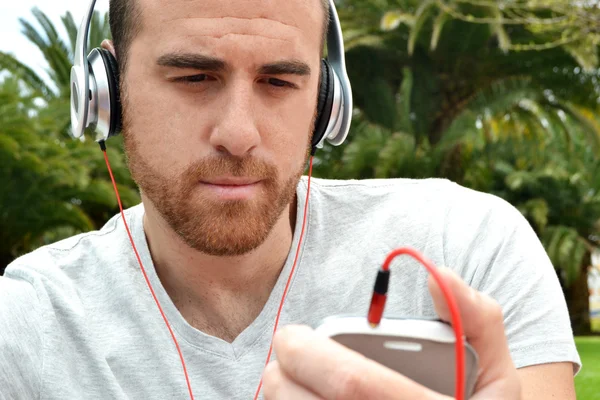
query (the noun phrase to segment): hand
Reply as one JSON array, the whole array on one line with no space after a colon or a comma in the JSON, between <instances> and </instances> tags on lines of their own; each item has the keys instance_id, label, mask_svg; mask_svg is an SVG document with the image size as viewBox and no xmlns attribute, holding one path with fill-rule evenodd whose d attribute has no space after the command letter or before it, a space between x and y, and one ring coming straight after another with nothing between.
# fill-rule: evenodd
<instances>
[{"instance_id":1,"label":"hand","mask_svg":"<svg viewBox=\"0 0 600 400\"><path fill-rule=\"evenodd\" d=\"M280 329L274 340L274 348L278 359L267 366L263 379L265 400L297 400L372 399L383 400L430 399L449 400L450 398L435 392L349 349L326 337L320 336L308 327L292 326ZM457 301L461 314L466 338L478 354L480 370L472 400L517 400L521 398L521 389L518 376L510 355L504 330L502 308L490 297L471 288L449 269L440 268L440 272L447 281ZM450 314L441 291L431 276L429 287L438 316L445 321L450 321Z\"/></svg>"}]
</instances>

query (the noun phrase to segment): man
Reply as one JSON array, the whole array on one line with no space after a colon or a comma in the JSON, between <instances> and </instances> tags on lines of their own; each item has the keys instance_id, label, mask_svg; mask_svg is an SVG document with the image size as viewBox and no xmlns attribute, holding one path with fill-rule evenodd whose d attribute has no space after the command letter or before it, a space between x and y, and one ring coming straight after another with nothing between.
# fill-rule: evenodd
<instances>
[{"instance_id":1,"label":"man","mask_svg":"<svg viewBox=\"0 0 600 400\"><path fill-rule=\"evenodd\" d=\"M111 0L111 27L115 42L102 44L118 58L121 77L125 146L132 175L141 189L143 204L124 213L153 288L179 344L195 395L200 398L251 399L263 372L279 302L292 266L304 215L307 181L303 175L316 107L325 10L320 0L169 0ZM366 313L375 274L388 252L399 246L414 246L439 265L446 265L455 272L445 274L459 300L468 338L480 354L482 368L476 390L480 398L509 399L574 398L573 375L580 367L562 294L550 262L535 235L520 213L502 200L440 180L329 181L312 180L305 235L279 324L316 326L325 316ZM11 263L0 283L0 390L5 398L77 399L81 398L132 399L189 398L179 357L141 273L120 216L115 216L99 231L77 236L38 250ZM264 374L266 398L428 398L434 394L302 328L283 329L274 344L277 357ZM405 258L395 262L386 315L449 317L435 284L429 290L426 270Z\"/></svg>"}]
</instances>

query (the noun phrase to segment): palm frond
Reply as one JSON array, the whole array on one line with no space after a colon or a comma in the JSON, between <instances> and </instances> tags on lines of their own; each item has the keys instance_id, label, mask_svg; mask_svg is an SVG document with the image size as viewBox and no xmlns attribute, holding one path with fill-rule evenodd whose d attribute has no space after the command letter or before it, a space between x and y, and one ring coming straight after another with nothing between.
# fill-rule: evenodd
<instances>
[{"instance_id":1,"label":"palm frond","mask_svg":"<svg viewBox=\"0 0 600 400\"><path fill-rule=\"evenodd\" d=\"M378 163L376 164L375 175L376 178L387 178L399 174L403 163L409 159L414 157L416 146L416 142L414 136L401 132L399 132L392 135L380 151L378 157Z\"/></svg>"},{"instance_id":2,"label":"palm frond","mask_svg":"<svg viewBox=\"0 0 600 400\"><path fill-rule=\"evenodd\" d=\"M396 95L397 101L396 112L398 116L398 121L396 130L404 131L414 135L414 128L411 120L412 108L412 97L414 82L414 76L411 69L406 66L403 70L403 78L399 90L397 97Z\"/></svg>"},{"instance_id":3,"label":"palm frond","mask_svg":"<svg viewBox=\"0 0 600 400\"><path fill-rule=\"evenodd\" d=\"M66 30L69 39L70 47L70 54L74 54L77 39L78 31L78 26L75 22L73 16L69 10L66 14L61 17L61 20Z\"/></svg>"},{"instance_id":4,"label":"palm frond","mask_svg":"<svg viewBox=\"0 0 600 400\"><path fill-rule=\"evenodd\" d=\"M346 177L353 177L362 178L374 176L375 166L372 161L378 159L380 150L385 144L390 134L387 130L376 125L364 122L356 127L353 132L354 138L352 142L345 148L342 159L343 167L343 172Z\"/></svg>"},{"instance_id":5,"label":"palm frond","mask_svg":"<svg viewBox=\"0 0 600 400\"><path fill-rule=\"evenodd\" d=\"M24 64L14 57L13 55L0 51L0 68L8 71L18 77L33 90L38 92L46 99L52 98L57 95L36 72L28 66Z\"/></svg>"},{"instance_id":6,"label":"palm frond","mask_svg":"<svg viewBox=\"0 0 600 400\"><path fill-rule=\"evenodd\" d=\"M511 46L511 40L502 22L503 16L501 11L496 7L491 7L491 16L496 18L497 22L491 23L490 27L497 38L499 47L505 55L509 50Z\"/></svg>"},{"instance_id":7,"label":"palm frond","mask_svg":"<svg viewBox=\"0 0 600 400\"><path fill-rule=\"evenodd\" d=\"M523 99L534 99L540 96L540 90L532 84L532 80L528 78L518 77L496 81L487 86L482 88L467 102L463 105L463 109L459 115L455 118L450 126L437 146L440 152L452 146L467 135L476 133L481 134L479 130L475 129L476 121L486 115L491 116L505 115L509 111L518 106Z\"/></svg>"},{"instance_id":8,"label":"palm frond","mask_svg":"<svg viewBox=\"0 0 600 400\"><path fill-rule=\"evenodd\" d=\"M107 24L108 18L108 13L103 16L97 10L93 15L91 25L89 37L89 44L90 48L99 47L104 39L110 38L110 30Z\"/></svg>"},{"instance_id":9,"label":"palm frond","mask_svg":"<svg viewBox=\"0 0 600 400\"><path fill-rule=\"evenodd\" d=\"M62 42L54 25L47 16L47 15L38 8L34 6L32 12L37 21L42 28L46 36L48 44L57 44Z\"/></svg>"},{"instance_id":10,"label":"palm frond","mask_svg":"<svg viewBox=\"0 0 600 400\"><path fill-rule=\"evenodd\" d=\"M415 46L420 34L426 23L430 19L433 12L436 8L436 1L430 0L425 0L421 5L417 11L415 15L415 21L413 25L410 30L410 34L408 40L408 52L411 56L414 52Z\"/></svg>"},{"instance_id":11,"label":"palm frond","mask_svg":"<svg viewBox=\"0 0 600 400\"><path fill-rule=\"evenodd\" d=\"M583 127L589 143L593 148L596 153L600 152L600 123L595 119L595 115L588 110L582 109L565 101L557 103L561 110L568 114Z\"/></svg>"},{"instance_id":12,"label":"palm frond","mask_svg":"<svg viewBox=\"0 0 600 400\"><path fill-rule=\"evenodd\" d=\"M55 84L58 86L62 93L62 95L68 97L70 88L70 74L72 63L68 55L64 53L63 49L58 48L54 46L52 46L46 49L46 57L50 65ZM64 88L67 88L66 94Z\"/></svg>"},{"instance_id":13,"label":"palm frond","mask_svg":"<svg viewBox=\"0 0 600 400\"><path fill-rule=\"evenodd\" d=\"M441 8L438 15L433 23L433 30L431 38L430 48L431 52L436 50L439 42L440 36L445 25L450 19L450 15L443 10Z\"/></svg>"},{"instance_id":14,"label":"palm frond","mask_svg":"<svg viewBox=\"0 0 600 400\"><path fill-rule=\"evenodd\" d=\"M587 253L587 247L585 239L581 238L575 229L564 226L549 226L542 235L541 240L554 266L562 272L564 280L567 286L574 282L578 278L581 273L582 264Z\"/></svg>"},{"instance_id":15,"label":"palm frond","mask_svg":"<svg viewBox=\"0 0 600 400\"><path fill-rule=\"evenodd\" d=\"M541 198L533 198L518 206L519 211L529 220L538 232L543 232L546 228L549 218L550 207L545 199Z\"/></svg>"},{"instance_id":16,"label":"palm frond","mask_svg":"<svg viewBox=\"0 0 600 400\"><path fill-rule=\"evenodd\" d=\"M21 24L22 28L22 32L26 37L30 41L35 45L43 52L44 50L49 44L46 40L40 33L31 23L21 17L19 20Z\"/></svg>"}]
</instances>

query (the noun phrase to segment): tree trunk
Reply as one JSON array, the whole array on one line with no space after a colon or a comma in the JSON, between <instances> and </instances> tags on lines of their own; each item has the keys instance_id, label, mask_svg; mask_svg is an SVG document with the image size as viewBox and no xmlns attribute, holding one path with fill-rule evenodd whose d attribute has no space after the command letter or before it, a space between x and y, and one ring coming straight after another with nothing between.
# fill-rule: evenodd
<instances>
[{"instance_id":1,"label":"tree trunk","mask_svg":"<svg viewBox=\"0 0 600 400\"><path fill-rule=\"evenodd\" d=\"M591 333L589 306L589 292L587 280L588 278L587 264L581 271L579 278L569 287L564 290L572 325L573 331L575 335L586 335Z\"/></svg>"},{"instance_id":2,"label":"tree trunk","mask_svg":"<svg viewBox=\"0 0 600 400\"><path fill-rule=\"evenodd\" d=\"M14 257L9 253L0 253L0 276L3 275L5 269L14 259Z\"/></svg>"}]
</instances>

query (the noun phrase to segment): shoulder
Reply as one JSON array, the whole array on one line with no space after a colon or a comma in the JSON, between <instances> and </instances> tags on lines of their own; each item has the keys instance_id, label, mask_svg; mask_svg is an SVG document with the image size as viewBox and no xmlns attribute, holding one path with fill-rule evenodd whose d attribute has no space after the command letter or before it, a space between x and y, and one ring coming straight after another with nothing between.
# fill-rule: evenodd
<instances>
[{"instance_id":1,"label":"shoulder","mask_svg":"<svg viewBox=\"0 0 600 400\"><path fill-rule=\"evenodd\" d=\"M343 232L346 239L369 238L363 242L371 248L387 249L396 247L400 244L412 246L426 252L436 262L451 266L468 281L479 265L489 262L507 243L512 250L518 247L510 243L516 231L526 240L521 241L527 245L536 244L537 237L519 210L505 200L497 196L467 188L447 179L384 179L362 180L331 180L315 179L311 184L310 205L311 219L318 232L324 232L324 236Z\"/></svg>"},{"instance_id":2,"label":"shoulder","mask_svg":"<svg viewBox=\"0 0 600 400\"><path fill-rule=\"evenodd\" d=\"M20 279L0 276L0 381L3 382L2 393L9 398L38 398L41 391L42 379L41 374L44 356L44 338L45 334L44 311L34 288L30 282Z\"/></svg>"},{"instance_id":3,"label":"shoulder","mask_svg":"<svg viewBox=\"0 0 600 400\"><path fill-rule=\"evenodd\" d=\"M467 188L449 180L440 178L414 179L394 178L388 179L338 180L311 178L311 202L314 200L322 206L332 205L332 212L340 206L356 207L364 210L383 211L391 216L411 212L416 216L427 218L440 218L444 220L462 220L461 225L468 221L471 225L477 221L485 223L490 219L494 219L508 223L521 223L521 213L512 205L503 199L495 195ZM303 185L306 186L306 179L303 179Z\"/></svg>"},{"instance_id":4,"label":"shoulder","mask_svg":"<svg viewBox=\"0 0 600 400\"><path fill-rule=\"evenodd\" d=\"M6 267L2 285L24 289L15 282L27 282L41 302L49 302L58 297L66 299L73 305L77 302L79 286L84 282L94 280L98 271L105 270L108 263L113 263L121 252L120 249L128 244L119 213L108 221L101 229L73 236L57 242L43 246L16 259ZM128 221L144 214L141 205L126 210L125 214Z\"/></svg>"},{"instance_id":5,"label":"shoulder","mask_svg":"<svg viewBox=\"0 0 600 400\"><path fill-rule=\"evenodd\" d=\"M85 316L85 299L79 294L91 287L97 291L102 271L112 271L107 266L115 268L121 253L120 248L127 245L126 238L120 215L115 215L101 229L74 236L39 248L18 258L8 265L3 276L0 277L0 381L12 382L10 387L6 388L10 398L36 398L42 385L44 360L46 354L50 351L49 343L54 342L59 331L56 324L58 319L66 319L73 324L74 318ZM139 206L126 210L126 217L128 221L142 215L143 209Z\"/></svg>"},{"instance_id":6,"label":"shoulder","mask_svg":"<svg viewBox=\"0 0 600 400\"><path fill-rule=\"evenodd\" d=\"M7 266L5 275L9 277L18 277L25 278L37 275L46 275L58 272L60 270L66 273L75 273L75 270L81 270L90 265L96 264L108 255L114 252L116 247L122 246L121 240L125 234L121 224L121 214L116 214L100 229L76 235L41 247L16 259ZM132 219L141 218L144 209L141 204L125 211L126 217L131 226Z\"/></svg>"}]
</instances>

